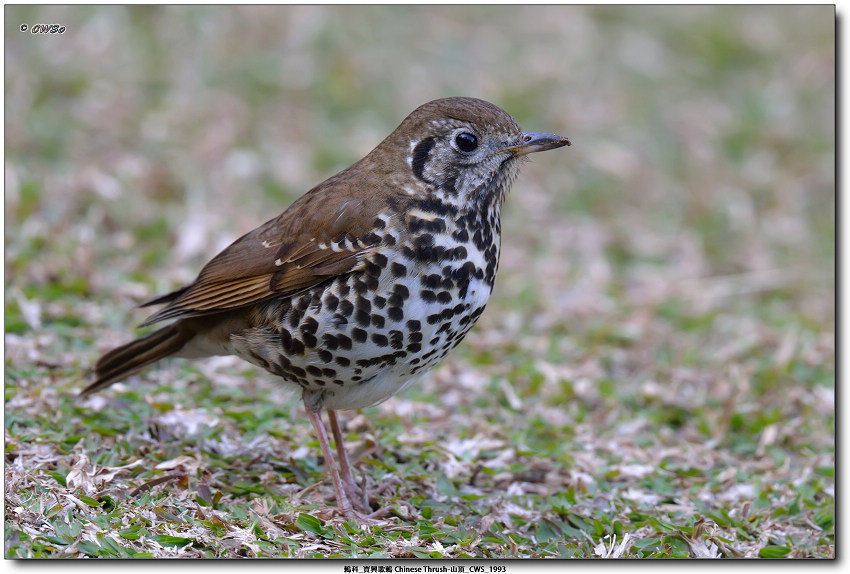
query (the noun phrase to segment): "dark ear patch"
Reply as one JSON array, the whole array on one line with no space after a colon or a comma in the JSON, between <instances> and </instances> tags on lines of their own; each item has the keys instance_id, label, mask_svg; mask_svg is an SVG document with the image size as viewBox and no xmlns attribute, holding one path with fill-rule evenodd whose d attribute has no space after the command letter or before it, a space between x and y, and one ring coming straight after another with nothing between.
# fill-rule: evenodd
<instances>
[{"instance_id":1,"label":"dark ear patch","mask_svg":"<svg viewBox=\"0 0 850 574\"><path fill-rule=\"evenodd\" d=\"M412 162L412 169L415 176L421 180L428 182L424 177L424 168L430 152L435 145L435 141L433 137L429 137L424 139L416 145L413 151Z\"/></svg>"}]
</instances>

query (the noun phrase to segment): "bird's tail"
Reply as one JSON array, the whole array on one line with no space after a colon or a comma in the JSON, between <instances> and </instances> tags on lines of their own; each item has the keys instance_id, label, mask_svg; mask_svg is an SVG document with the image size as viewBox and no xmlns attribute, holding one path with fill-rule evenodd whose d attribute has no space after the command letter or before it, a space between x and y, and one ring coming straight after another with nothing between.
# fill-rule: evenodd
<instances>
[{"instance_id":1,"label":"bird's tail","mask_svg":"<svg viewBox=\"0 0 850 574\"><path fill-rule=\"evenodd\" d=\"M81 397L87 395L109 386L124 379L145 367L180 351L196 334L194 330L186 327L185 322L178 321L154 332L112 350L103 355L97 362L95 368L96 380L80 392Z\"/></svg>"}]
</instances>

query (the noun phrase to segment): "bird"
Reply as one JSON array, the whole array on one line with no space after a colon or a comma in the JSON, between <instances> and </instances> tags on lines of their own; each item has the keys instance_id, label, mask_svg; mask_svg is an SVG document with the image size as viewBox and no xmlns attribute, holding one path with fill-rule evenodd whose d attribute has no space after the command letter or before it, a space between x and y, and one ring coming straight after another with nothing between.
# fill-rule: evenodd
<instances>
[{"instance_id":1,"label":"bird","mask_svg":"<svg viewBox=\"0 0 850 574\"><path fill-rule=\"evenodd\" d=\"M461 341L483 312L494 287L501 244L501 207L527 155L571 145L569 139L552 133L523 132L511 115L492 103L472 97L448 97L424 103L408 115L397 128L362 159L308 191L278 216L245 234L211 259L191 283L142 303L141 307L164 305L139 327L170 321L159 329L105 353L94 365L95 380L80 392L82 397L114 384L167 357L197 358L232 354L275 375L277 382L299 394L317 437L327 473L333 483L338 513L371 524L379 516L354 480L336 411L365 408L385 401L428 373ZM320 411L326 411L338 458L338 471Z\"/></svg>"}]
</instances>

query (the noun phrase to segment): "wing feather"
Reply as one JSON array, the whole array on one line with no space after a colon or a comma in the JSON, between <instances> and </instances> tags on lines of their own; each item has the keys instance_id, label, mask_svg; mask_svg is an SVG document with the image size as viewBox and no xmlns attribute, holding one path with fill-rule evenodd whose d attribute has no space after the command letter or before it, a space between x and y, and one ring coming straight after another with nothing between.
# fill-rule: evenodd
<instances>
[{"instance_id":1,"label":"wing feather","mask_svg":"<svg viewBox=\"0 0 850 574\"><path fill-rule=\"evenodd\" d=\"M276 297L291 295L320 283L331 277L361 269L361 262L378 244L378 237L371 231L375 220L388 204L376 197L351 200L333 189L340 183L335 176L298 200L281 215L240 238L216 256L204 267L195 281L169 294L152 299L144 305L164 303L168 305L147 319L142 326L169 319L211 314L242 307Z\"/></svg>"}]
</instances>

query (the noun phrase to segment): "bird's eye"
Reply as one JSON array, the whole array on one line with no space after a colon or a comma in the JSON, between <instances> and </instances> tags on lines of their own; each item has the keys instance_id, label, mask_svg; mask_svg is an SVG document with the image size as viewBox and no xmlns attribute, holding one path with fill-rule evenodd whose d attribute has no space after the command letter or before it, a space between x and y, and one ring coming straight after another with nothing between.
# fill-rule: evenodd
<instances>
[{"instance_id":1,"label":"bird's eye","mask_svg":"<svg viewBox=\"0 0 850 574\"><path fill-rule=\"evenodd\" d=\"M455 142L459 150L468 153L474 151L478 146L478 141L475 135L465 132L456 135Z\"/></svg>"}]
</instances>

